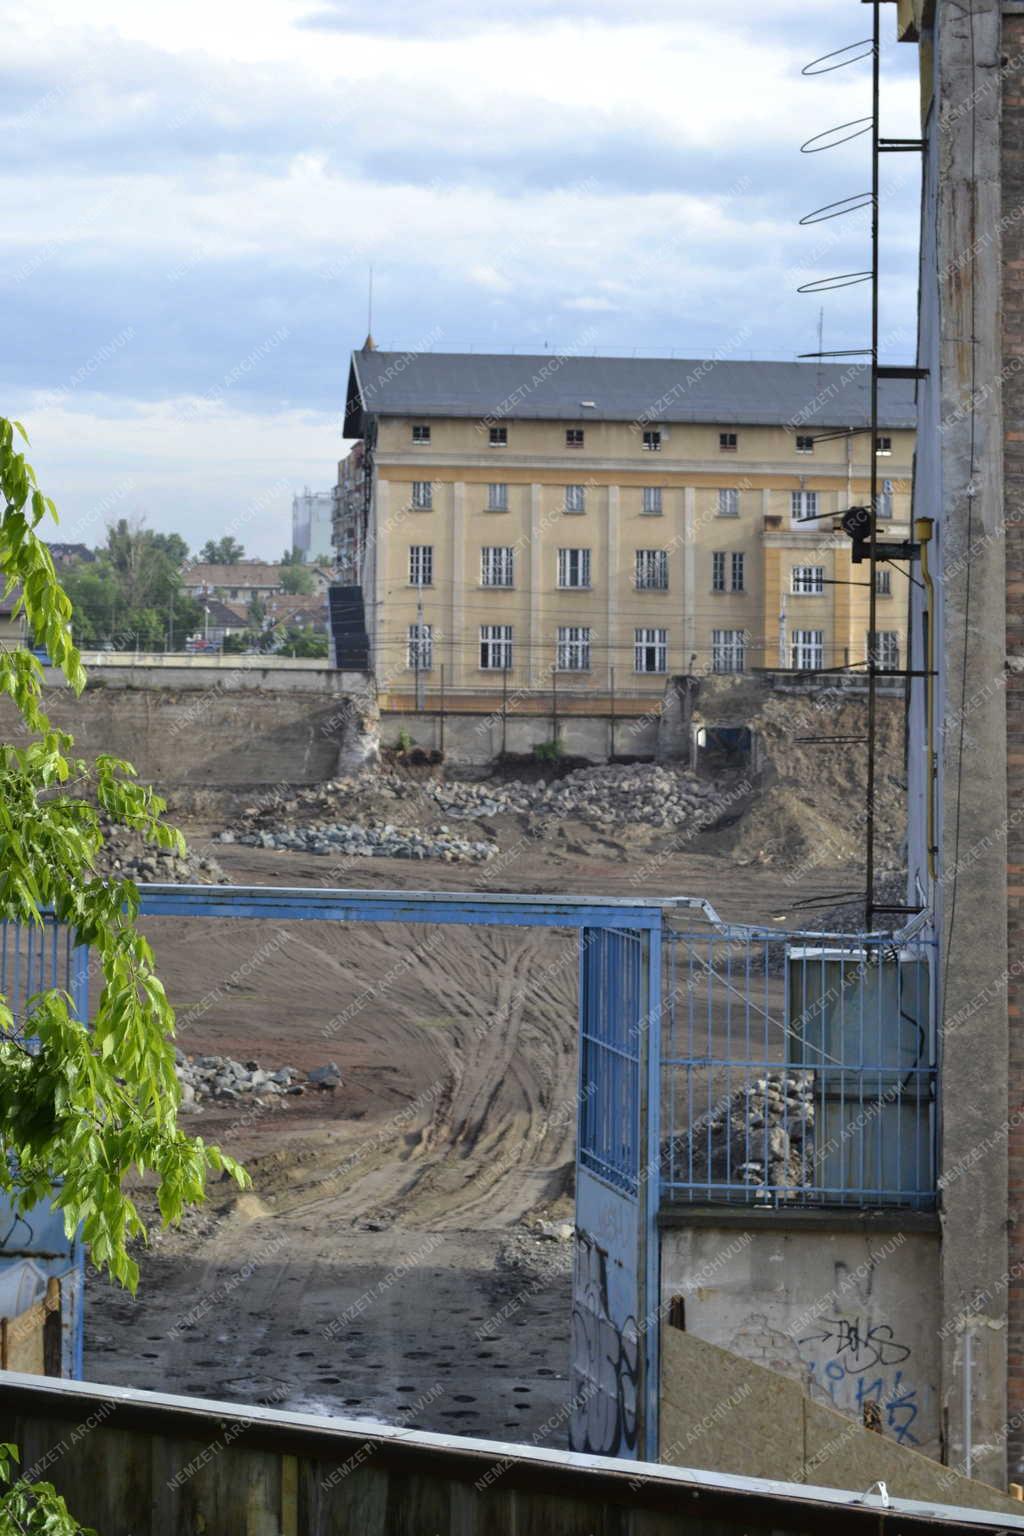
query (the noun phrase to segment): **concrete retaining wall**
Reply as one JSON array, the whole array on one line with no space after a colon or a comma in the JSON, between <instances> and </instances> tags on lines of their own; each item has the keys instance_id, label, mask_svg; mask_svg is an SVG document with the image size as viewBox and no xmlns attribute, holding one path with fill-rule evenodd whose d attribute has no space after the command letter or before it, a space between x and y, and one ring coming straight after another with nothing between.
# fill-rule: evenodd
<instances>
[{"instance_id":1,"label":"concrete retaining wall","mask_svg":"<svg viewBox=\"0 0 1024 1536\"><path fill-rule=\"evenodd\" d=\"M939 1306L938 1295L939 1233L926 1230L842 1230L817 1221L802 1230L787 1226L778 1212L772 1226L682 1225L662 1232L661 1295L666 1310L673 1295L682 1299L687 1332L798 1382L811 1398L861 1422L866 1399L881 1403L884 1432L896 1443L938 1458L941 1432Z\"/></svg>"}]
</instances>

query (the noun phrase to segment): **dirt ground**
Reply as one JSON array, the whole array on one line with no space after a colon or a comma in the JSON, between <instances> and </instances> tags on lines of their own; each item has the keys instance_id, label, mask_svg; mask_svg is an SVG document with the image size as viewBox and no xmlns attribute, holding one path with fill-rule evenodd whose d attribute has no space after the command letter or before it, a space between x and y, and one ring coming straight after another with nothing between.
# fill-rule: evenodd
<instances>
[{"instance_id":1,"label":"dirt ground","mask_svg":"<svg viewBox=\"0 0 1024 1536\"><path fill-rule=\"evenodd\" d=\"M565 932L410 928L165 919L146 924L180 1022L179 1044L190 1054L216 1053L308 1069L336 1060L344 1080L338 1092L276 1099L272 1108L216 1107L189 1118L190 1128L244 1158L254 1181L249 1194L216 1183L207 1205L173 1233L154 1232L136 1301L93 1275L87 1293L86 1374L98 1380L405 1423L440 1430L564 1444L568 1368L571 1244L550 1234L570 1217L576 1080L576 941ZM503 865L501 884L512 891L636 894L632 871L645 868L645 892L701 894L733 920L795 919L775 871L707 853L685 852L651 865L657 837L637 843L568 825ZM373 858L349 867L344 882L353 887L464 889L489 884L487 870ZM323 883L324 859L237 845L216 848L233 883L298 885ZM850 874L821 869L801 879L799 900L850 890ZM210 827L185 828L200 847Z\"/></svg>"}]
</instances>

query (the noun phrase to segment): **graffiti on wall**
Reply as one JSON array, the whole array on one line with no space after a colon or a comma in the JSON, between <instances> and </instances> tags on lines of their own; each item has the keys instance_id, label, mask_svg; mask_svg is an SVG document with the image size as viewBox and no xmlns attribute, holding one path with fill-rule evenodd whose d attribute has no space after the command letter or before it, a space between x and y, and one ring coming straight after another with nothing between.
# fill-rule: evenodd
<instances>
[{"instance_id":1,"label":"graffiti on wall","mask_svg":"<svg viewBox=\"0 0 1024 1536\"><path fill-rule=\"evenodd\" d=\"M824 1392L835 1407L862 1418L867 1403L877 1403L884 1415L884 1426L893 1432L898 1443L913 1446L921 1444L912 1427L920 1411L917 1392L903 1368L911 1355L911 1347L899 1339L890 1323L869 1323L859 1317L822 1318L817 1326L798 1341L811 1379L810 1386Z\"/></svg>"},{"instance_id":2,"label":"graffiti on wall","mask_svg":"<svg viewBox=\"0 0 1024 1536\"><path fill-rule=\"evenodd\" d=\"M637 1445L641 1341L635 1316L629 1315L617 1321L610 1313L607 1254L589 1233L577 1231L572 1321L573 1400L574 1410L570 1425L570 1445L574 1450L610 1456L635 1454Z\"/></svg>"}]
</instances>

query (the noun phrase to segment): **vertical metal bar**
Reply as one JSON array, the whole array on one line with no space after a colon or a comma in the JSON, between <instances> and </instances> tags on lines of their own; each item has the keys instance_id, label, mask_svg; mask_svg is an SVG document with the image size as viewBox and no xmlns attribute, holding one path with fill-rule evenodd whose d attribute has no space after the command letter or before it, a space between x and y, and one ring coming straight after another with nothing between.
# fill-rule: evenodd
<instances>
[{"instance_id":1,"label":"vertical metal bar","mask_svg":"<svg viewBox=\"0 0 1024 1536\"><path fill-rule=\"evenodd\" d=\"M877 443L879 407L878 349L879 333L879 201L880 21L880 0L873 0L872 100L871 303L871 355L870 506L869 581L867 755L865 826L865 928L870 931L873 926L874 904L875 775L877 680L876 636L877 622Z\"/></svg>"},{"instance_id":2,"label":"vertical metal bar","mask_svg":"<svg viewBox=\"0 0 1024 1536\"><path fill-rule=\"evenodd\" d=\"M660 924L640 937L645 955L647 984L642 997L648 1023L646 1031L647 1071L646 1116L647 1120L646 1177L641 1180L640 1211L646 1248L645 1294L641 1314L645 1324L646 1409L643 1438L645 1459L656 1461L659 1451L660 1365L660 1244L657 1220L661 1202L661 1117L660 1113L662 948L662 932Z\"/></svg>"},{"instance_id":3,"label":"vertical metal bar","mask_svg":"<svg viewBox=\"0 0 1024 1536\"><path fill-rule=\"evenodd\" d=\"M439 665L440 687L440 717L439 728L440 732L439 749L443 757L445 746L446 704L445 691L445 663L441 661Z\"/></svg>"},{"instance_id":4,"label":"vertical metal bar","mask_svg":"<svg viewBox=\"0 0 1024 1536\"><path fill-rule=\"evenodd\" d=\"M694 1109L695 1103L694 1080L695 993L696 979L694 973L694 945L692 939L687 937L687 1069L687 1127L688 1169L687 1176L689 1196L692 1200L694 1193Z\"/></svg>"}]
</instances>

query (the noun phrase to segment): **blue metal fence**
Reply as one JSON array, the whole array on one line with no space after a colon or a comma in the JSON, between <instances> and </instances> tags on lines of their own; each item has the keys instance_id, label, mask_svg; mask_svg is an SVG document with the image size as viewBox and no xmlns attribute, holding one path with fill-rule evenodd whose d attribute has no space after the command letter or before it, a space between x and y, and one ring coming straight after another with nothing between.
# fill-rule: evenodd
<instances>
[{"instance_id":1,"label":"blue metal fence","mask_svg":"<svg viewBox=\"0 0 1024 1536\"><path fill-rule=\"evenodd\" d=\"M918 938L898 941L873 935L784 935L751 928L710 928L706 931L666 934L667 976L663 1028L661 1173L664 1199L755 1204L933 1206L936 1200L936 1057L931 1002L931 946Z\"/></svg>"},{"instance_id":2,"label":"blue metal fence","mask_svg":"<svg viewBox=\"0 0 1024 1536\"><path fill-rule=\"evenodd\" d=\"M580 1108L578 1134L580 1163L618 1188L635 1195L639 1185L643 1128L640 1111L641 1063L641 1019L643 1015L643 934L594 929L587 931L581 944L580 995Z\"/></svg>"}]
</instances>

